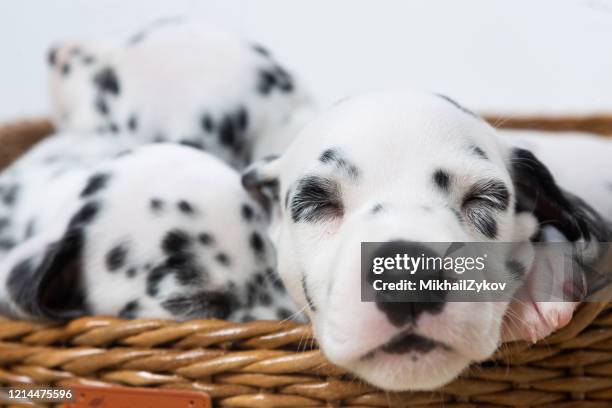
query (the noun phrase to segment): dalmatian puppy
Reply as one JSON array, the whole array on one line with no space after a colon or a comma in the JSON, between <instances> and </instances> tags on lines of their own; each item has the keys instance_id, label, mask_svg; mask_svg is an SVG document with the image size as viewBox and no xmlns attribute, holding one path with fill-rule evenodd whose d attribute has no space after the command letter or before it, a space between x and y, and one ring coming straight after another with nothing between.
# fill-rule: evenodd
<instances>
[{"instance_id":1,"label":"dalmatian puppy","mask_svg":"<svg viewBox=\"0 0 612 408\"><path fill-rule=\"evenodd\" d=\"M243 183L259 201L268 202L272 219L271 236L277 250L279 272L294 300L306 310L322 350L330 360L372 384L390 390L431 390L452 380L471 363L489 358L503 339L537 339L566 324L573 312L576 302L540 302L528 296L534 258L523 257L503 265L502 274L515 281L513 290L527 291L527 300L516 306L510 300L482 302L361 302L361 242L388 242L380 246L399 244L408 254L428 251L417 242L530 242L547 225L570 243L592 244L594 249L611 238L612 194L601 176L610 175L611 142L598 142L599 166L595 187L606 190L605 202L593 204L601 213L557 185L548 168L528 149L513 147L482 119L448 98L437 95L405 91L369 94L345 100L319 115L301 131L285 153L278 158L255 163L243 174ZM557 160L556 170L568 165ZM576 165L571 171L580 172Z\"/></svg>"},{"instance_id":2,"label":"dalmatian puppy","mask_svg":"<svg viewBox=\"0 0 612 408\"><path fill-rule=\"evenodd\" d=\"M313 108L310 97L296 77L281 65L266 48L201 21L172 18L158 21L119 44L108 42L68 43L51 48L48 59L53 122L59 130L90 133L97 132L111 136L121 132L129 134L143 143L160 142L180 143L208 151L236 168L241 168L255 159L282 152Z\"/></svg>"},{"instance_id":3,"label":"dalmatian puppy","mask_svg":"<svg viewBox=\"0 0 612 408\"><path fill-rule=\"evenodd\" d=\"M118 133L112 136L77 133L56 134L41 142L0 174L0 306L4 313L24 319L66 320L83 315L109 315L127 318L146 317L181 319L211 317L242 321L257 319L286 319L295 313L295 307L276 276L274 251L266 234L267 217L264 211L242 188L239 173L212 155L190 147L165 143L141 146L130 133Z\"/></svg>"}]
</instances>

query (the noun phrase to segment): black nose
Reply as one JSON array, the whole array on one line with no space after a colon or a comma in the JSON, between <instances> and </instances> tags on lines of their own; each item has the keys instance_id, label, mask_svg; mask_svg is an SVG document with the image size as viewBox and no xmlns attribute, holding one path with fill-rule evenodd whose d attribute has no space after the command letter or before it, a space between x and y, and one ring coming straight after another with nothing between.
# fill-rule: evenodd
<instances>
[{"instance_id":1,"label":"black nose","mask_svg":"<svg viewBox=\"0 0 612 408\"><path fill-rule=\"evenodd\" d=\"M376 279L382 279L386 282L397 284L403 282L413 282L414 290L406 291L377 291L376 296L376 305L386 316L390 323L398 327L411 322L415 322L422 313L426 312L432 314L440 313L444 306L446 295L444 291L424 289L421 286L421 281L442 280L445 272L434 262L429 262L429 267L423 267L426 259L438 259L443 257L430 248L417 243L400 240L385 243L375 250L372 258L392 258L396 261L399 254L401 262L398 268L388 268L380 275L371 274L372 281ZM412 270L408 270L404 267L412 265L408 258L416 259L420 258L422 267Z\"/></svg>"}]
</instances>

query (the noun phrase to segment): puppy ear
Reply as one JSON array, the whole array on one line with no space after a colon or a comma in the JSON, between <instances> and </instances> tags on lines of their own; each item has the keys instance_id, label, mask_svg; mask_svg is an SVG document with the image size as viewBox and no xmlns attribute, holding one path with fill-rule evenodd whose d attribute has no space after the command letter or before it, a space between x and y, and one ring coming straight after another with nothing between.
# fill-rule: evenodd
<instances>
[{"instance_id":1,"label":"puppy ear","mask_svg":"<svg viewBox=\"0 0 612 408\"><path fill-rule=\"evenodd\" d=\"M62 234L40 234L13 248L2 262L0 273L4 287L0 289L2 301L8 300L8 304L3 305L9 314L27 318L61 320L72 319L87 314L81 271L81 258L84 241L83 229L77 228Z\"/></svg>"},{"instance_id":2,"label":"puppy ear","mask_svg":"<svg viewBox=\"0 0 612 408\"><path fill-rule=\"evenodd\" d=\"M516 193L517 217L533 216L538 225L535 240L567 242L554 247L538 246L527 268L524 285L517 292L507 311L502 331L503 341L520 340L537 341L564 326L571 320L574 311L581 300L589 293L589 283L599 277L585 275L589 270L583 262L594 263L601 257L605 246L599 243L609 241L612 233L606 221L591 207L581 199L559 187L547 167L530 152L523 149L513 149L510 159L510 169ZM569 259L581 267L566 268L565 264ZM544 295L550 295L551 299L545 299Z\"/></svg>"},{"instance_id":3,"label":"puppy ear","mask_svg":"<svg viewBox=\"0 0 612 408\"><path fill-rule=\"evenodd\" d=\"M535 157L530 151L518 148L513 150L510 159L510 169L517 197L517 212L532 212L539 222L555 228L569 241L573 242L580 241L607 242L611 234L610 228L600 215L591 207L578 197L561 189L546 166Z\"/></svg>"},{"instance_id":4,"label":"puppy ear","mask_svg":"<svg viewBox=\"0 0 612 408\"><path fill-rule=\"evenodd\" d=\"M260 160L250 165L242 174L242 184L252 197L261 204L266 211L270 214L276 204L280 203L279 162L279 156L271 156Z\"/></svg>"}]
</instances>

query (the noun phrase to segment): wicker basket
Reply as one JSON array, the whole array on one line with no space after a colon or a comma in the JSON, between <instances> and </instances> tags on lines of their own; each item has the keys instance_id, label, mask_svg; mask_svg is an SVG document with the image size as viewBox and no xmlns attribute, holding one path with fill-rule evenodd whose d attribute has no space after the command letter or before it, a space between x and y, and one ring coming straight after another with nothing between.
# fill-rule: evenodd
<instances>
[{"instance_id":1,"label":"wicker basket","mask_svg":"<svg viewBox=\"0 0 612 408\"><path fill-rule=\"evenodd\" d=\"M7 386L30 384L68 386L79 384L103 386L116 385L197 390L208 393L217 407L409 407L540 407L544 406L594 408L612 407L612 303L587 303L580 307L570 325L537 344L518 343L504 344L489 361L471 367L456 381L434 392L387 393L362 383L326 361L314 343L310 327L289 322L261 321L241 324L217 320L197 320L185 322L146 319L130 320L101 317L82 318L63 325L47 325L0 318L0 385ZM612 135L612 116L560 118L527 117L507 119L492 117L487 118L496 126L558 130L583 130ZM51 132L52 128L46 119L0 127L0 168L6 165L35 142Z\"/></svg>"}]
</instances>

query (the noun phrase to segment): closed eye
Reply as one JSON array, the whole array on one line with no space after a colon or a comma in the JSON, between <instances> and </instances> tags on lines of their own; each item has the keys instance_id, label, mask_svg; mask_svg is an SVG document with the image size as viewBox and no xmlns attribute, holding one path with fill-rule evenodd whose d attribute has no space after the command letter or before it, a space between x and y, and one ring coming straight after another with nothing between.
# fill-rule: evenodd
<instances>
[{"instance_id":1,"label":"closed eye","mask_svg":"<svg viewBox=\"0 0 612 408\"><path fill-rule=\"evenodd\" d=\"M494 211L504 211L509 207L510 195L508 190L503 182L496 180L488 180L477 183L473 186L464 197L462 204L462 213L467 220L473 225L475 229L487 237L493 239L497 238L497 223L494 217Z\"/></svg>"},{"instance_id":2,"label":"closed eye","mask_svg":"<svg viewBox=\"0 0 612 408\"><path fill-rule=\"evenodd\" d=\"M319 222L343 216L344 210L341 197L340 185L334 180L329 178L318 176L305 176L297 182L290 206L291 215L294 222Z\"/></svg>"},{"instance_id":3,"label":"closed eye","mask_svg":"<svg viewBox=\"0 0 612 408\"><path fill-rule=\"evenodd\" d=\"M510 196L508 189L503 182L495 180L487 180L473 185L469 192L465 195L462 206L463 208L475 205L483 205L496 210L504 211L508 208Z\"/></svg>"}]
</instances>

